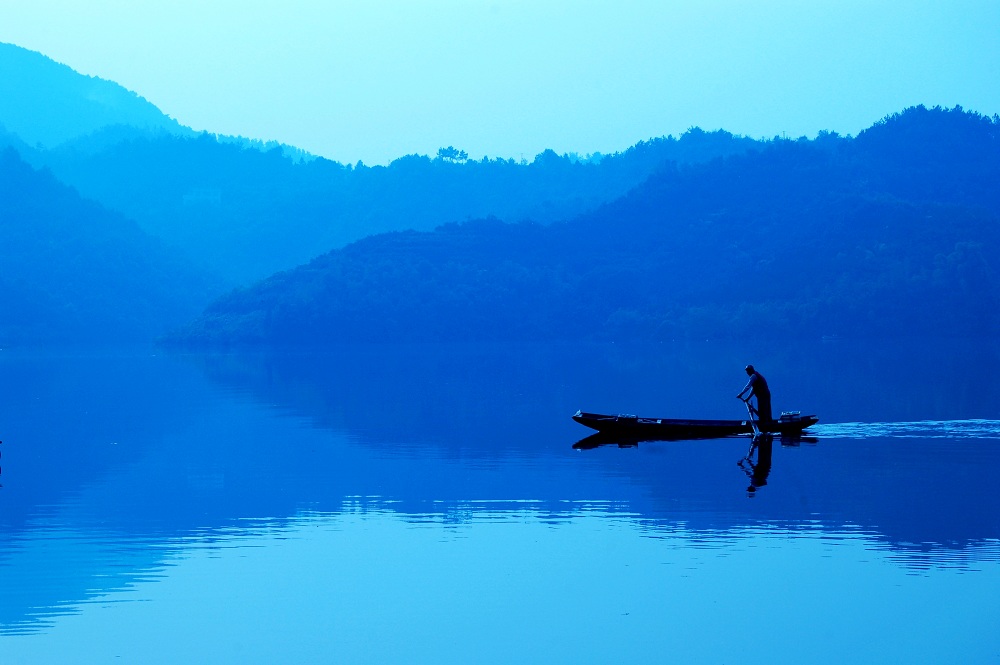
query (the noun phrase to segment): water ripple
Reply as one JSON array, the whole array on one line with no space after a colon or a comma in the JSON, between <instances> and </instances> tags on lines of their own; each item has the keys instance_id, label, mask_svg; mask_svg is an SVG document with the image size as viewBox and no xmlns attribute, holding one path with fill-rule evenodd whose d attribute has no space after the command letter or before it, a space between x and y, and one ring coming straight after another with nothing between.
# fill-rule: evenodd
<instances>
[{"instance_id":1,"label":"water ripple","mask_svg":"<svg viewBox=\"0 0 1000 665\"><path fill-rule=\"evenodd\" d=\"M946 438L977 439L1000 439L1000 420L970 419L965 420L899 422L879 422L869 423L857 422L818 424L808 429L811 435L827 438L866 439L873 438L909 438L942 439Z\"/></svg>"}]
</instances>

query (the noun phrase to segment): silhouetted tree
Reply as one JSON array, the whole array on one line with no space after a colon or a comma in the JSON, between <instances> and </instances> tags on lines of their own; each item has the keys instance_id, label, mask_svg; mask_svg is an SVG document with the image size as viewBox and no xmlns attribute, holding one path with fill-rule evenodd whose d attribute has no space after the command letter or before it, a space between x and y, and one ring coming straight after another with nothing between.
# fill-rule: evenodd
<instances>
[{"instance_id":1,"label":"silhouetted tree","mask_svg":"<svg viewBox=\"0 0 1000 665\"><path fill-rule=\"evenodd\" d=\"M446 161L460 163L464 162L468 160L468 155L466 151L457 149L452 146L448 146L447 148L440 148L437 153L437 158Z\"/></svg>"}]
</instances>

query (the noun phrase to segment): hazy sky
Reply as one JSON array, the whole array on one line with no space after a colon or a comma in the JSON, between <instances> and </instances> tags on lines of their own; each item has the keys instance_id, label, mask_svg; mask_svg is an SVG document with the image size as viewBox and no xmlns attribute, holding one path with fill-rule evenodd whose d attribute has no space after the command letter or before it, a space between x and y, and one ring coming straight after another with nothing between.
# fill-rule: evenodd
<instances>
[{"instance_id":1,"label":"hazy sky","mask_svg":"<svg viewBox=\"0 0 1000 665\"><path fill-rule=\"evenodd\" d=\"M882 117L912 104L960 106L986 114L1000 113L1000 0L869 1L603 0L0 0L0 40L41 52L81 72L116 81L195 129L285 142L342 162L384 163L407 153L432 154L446 144L467 150L473 156L531 157L547 147L562 152L614 152L649 137L681 133L692 125L754 136L813 135L822 128L852 135Z\"/></svg>"}]
</instances>

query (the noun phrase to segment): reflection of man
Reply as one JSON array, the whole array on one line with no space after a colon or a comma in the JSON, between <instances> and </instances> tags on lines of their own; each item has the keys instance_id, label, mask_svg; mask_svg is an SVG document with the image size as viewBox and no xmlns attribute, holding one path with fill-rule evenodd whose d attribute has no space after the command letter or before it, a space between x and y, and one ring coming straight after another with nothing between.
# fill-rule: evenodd
<instances>
[{"instance_id":1,"label":"reflection of man","mask_svg":"<svg viewBox=\"0 0 1000 665\"><path fill-rule=\"evenodd\" d=\"M766 428L772 419L771 406L771 395L765 378L751 365L746 365L745 370L750 377L747 384L740 392L737 397L741 399L749 399L751 396L756 397L756 409L758 416L758 421L761 427Z\"/></svg>"},{"instance_id":2,"label":"reflection of man","mask_svg":"<svg viewBox=\"0 0 1000 665\"><path fill-rule=\"evenodd\" d=\"M753 449L745 460L749 469L740 464L750 478L750 484L747 488L748 496L753 496L759 487L766 485L772 464L773 436L769 434L765 434L755 440L752 448L756 450L757 456L757 462L752 462Z\"/></svg>"}]
</instances>

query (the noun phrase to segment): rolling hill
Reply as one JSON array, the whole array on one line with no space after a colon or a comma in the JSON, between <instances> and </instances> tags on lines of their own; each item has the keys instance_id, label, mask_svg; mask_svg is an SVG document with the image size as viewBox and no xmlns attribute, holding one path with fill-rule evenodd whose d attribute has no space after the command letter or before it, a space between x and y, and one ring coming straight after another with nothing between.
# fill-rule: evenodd
<instances>
[{"instance_id":1,"label":"rolling hill","mask_svg":"<svg viewBox=\"0 0 1000 665\"><path fill-rule=\"evenodd\" d=\"M48 173L35 171L10 149L0 152L0 309L5 314L0 322L0 343L146 342L195 315L221 288L222 281L207 274L141 231L135 223L82 197Z\"/></svg>"},{"instance_id":2,"label":"rolling hill","mask_svg":"<svg viewBox=\"0 0 1000 665\"><path fill-rule=\"evenodd\" d=\"M775 140L745 154L659 171L626 196L571 221L549 225L483 220L447 225L432 232L398 232L368 238L221 298L171 339L194 344L326 344L334 341L601 338L673 339L713 337L991 335L1000 330L1000 265L1000 120L964 111L914 107L881 121L852 139L823 134L815 140Z\"/></svg>"},{"instance_id":3,"label":"rolling hill","mask_svg":"<svg viewBox=\"0 0 1000 665\"><path fill-rule=\"evenodd\" d=\"M693 129L678 138L664 137L642 141L620 154L582 158L545 151L530 162L499 158L471 161L446 151L440 159L417 155L402 156L387 166L346 165L313 157L296 148L268 141L195 132L176 123L144 99L111 82L80 74L37 53L0 43L0 147L13 147L35 168L45 168L85 196L136 221L144 231L185 252L191 259L237 283L248 283L304 263L318 255L374 233L409 229L430 230L443 223L494 215L508 221L531 219L546 222L568 219L621 196L667 163L698 163L748 150L757 142L725 132Z\"/></svg>"}]
</instances>

